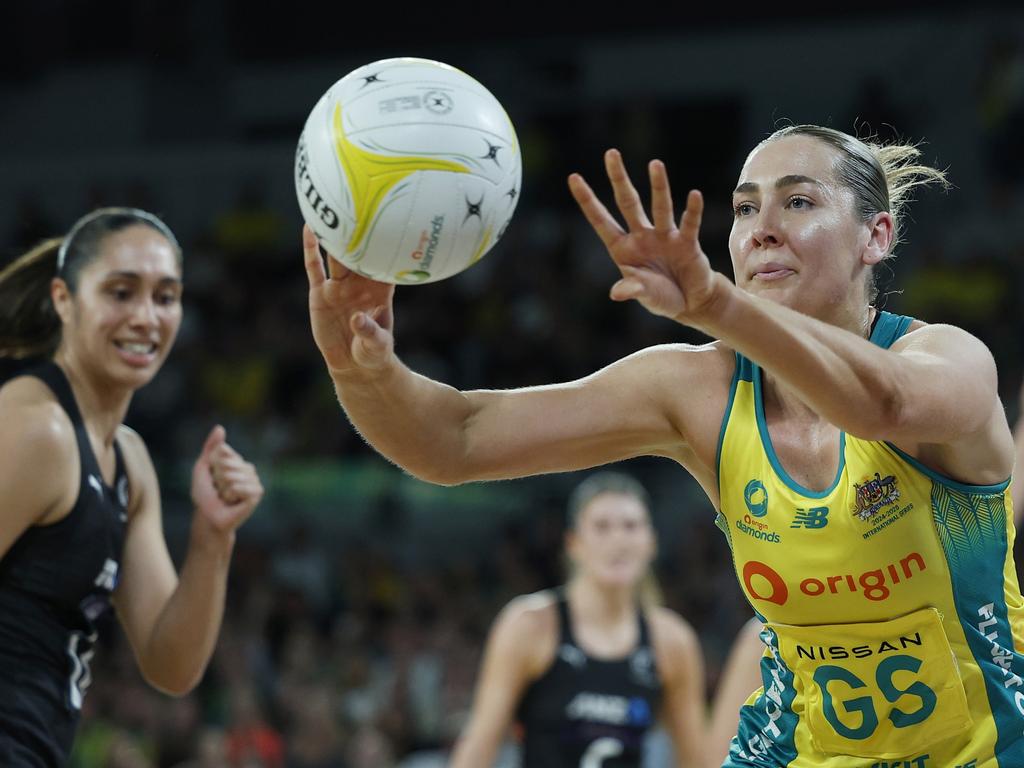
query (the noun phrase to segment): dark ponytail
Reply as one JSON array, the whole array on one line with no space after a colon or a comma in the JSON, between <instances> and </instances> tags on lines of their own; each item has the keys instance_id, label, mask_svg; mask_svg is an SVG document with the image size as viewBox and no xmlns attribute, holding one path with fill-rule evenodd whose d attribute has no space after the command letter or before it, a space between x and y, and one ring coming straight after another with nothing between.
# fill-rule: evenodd
<instances>
[{"instance_id":1,"label":"dark ponytail","mask_svg":"<svg viewBox=\"0 0 1024 768\"><path fill-rule=\"evenodd\" d=\"M61 323L50 298L51 279L57 275L57 255L63 238L51 238L40 243L0 271L0 357L20 359L49 356L56 350L61 334Z\"/></svg>"}]
</instances>

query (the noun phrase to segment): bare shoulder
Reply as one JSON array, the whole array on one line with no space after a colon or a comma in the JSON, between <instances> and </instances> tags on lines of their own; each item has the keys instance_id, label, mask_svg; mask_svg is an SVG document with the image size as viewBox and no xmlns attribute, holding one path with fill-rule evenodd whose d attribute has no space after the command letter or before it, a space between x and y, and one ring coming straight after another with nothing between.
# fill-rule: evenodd
<instances>
[{"instance_id":1,"label":"bare shoulder","mask_svg":"<svg viewBox=\"0 0 1024 768\"><path fill-rule=\"evenodd\" d=\"M78 448L73 425L51 390L41 381L33 377L18 377L5 384L0 390L0 453L3 457L3 477L0 483L12 497L32 508L33 519L41 520L70 508L76 494L79 480L78 469Z\"/></svg>"},{"instance_id":2,"label":"bare shoulder","mask_svg":"<svg viewBox=\"0 0 1024 768\"><path fill-rule=\"evenodd\" d=\"M554 592L546 590L516 597L503 608L495 622L495 631L520 639L531 638L535 640L554 634L557 629L557 613L556 606L557 598Z\"/></svg>"},{"instance_id":3,"label":"bare shoulder","mask_svg":"<svg viewBox=\"0 0 1024 768\"><path fill-rule=\"evenodd\" d=\"M647 617L658 665L667 680L687 673L695 666L701 664L702 655L699 638L692 625L676 612L660 606L656 606L647 610Z\"/></svg>"},{"instance_id":4,"label":"bare shoulder","mask_svg":"<svg viewBox=\"0 0 1024 768\"><path fill-rule=\"evenodd\" d=\"M735 367L733 351L720 342L715 341L704 345L681 344L667 344L648 347L624 358L622 362L627 362L650 373L659 373L669 376L673 382L694 383L699 380L706 384L715 381L730 382Z\"/></svg>"},{"instance_id":5,"label":"bare shoulder","mask_svg":"<svg viewBox=\"0 0 1024 768\"><path fill-rule=\"evenodd\" d=\"M24 376L11 380L0 389L0 423L4 423L4 429L0 431L0 438L5 446L16 450L3 452L6 457L27 461L33 457L45 456L49 458L48 464L52 464L53 460L76 459L77 451L74 429L68 416L48 386L34 377Z\"/></svg>"},{"instance_id":6,"label":"bare shoulder","mask_svg":"<svg viewBox=\"0 0 1024 768\"><path fill-rule=\"evenodd\" d=\"M895 351L921 351L936 352L948 350L957 354L971 353L991 358L991 354L984 342L966 330L954 325L939 323L928 323L918 320L914 320L903 335L893 343L891 349Z\"/></svg>"},{"instance_id":7,"label":"bare shoulder","mask_svg":"<svg viewBox=\"0 0 1024 768\"><path fill-rule=\"evenodd\" d=\"M550 590L516 597L505 606L494 623L490 643L494 651L507 661L513 662L527 678L538 678L550 664L557 650L558 636L557 596Z\"/></svg>"},{"instance_id":8,"label":"bare shoulder","mask_svg":"<svg viewBox=\"0 0 1024 768\"><path fill-rule=\"evenodd\" d=\"M126 462L129 466L129 472L142 470L146 468L151 468L152 464L148 450L141 436L133 429L121 423L118 427L116 437L124 456Z\"/></svg>"}]
</instances>

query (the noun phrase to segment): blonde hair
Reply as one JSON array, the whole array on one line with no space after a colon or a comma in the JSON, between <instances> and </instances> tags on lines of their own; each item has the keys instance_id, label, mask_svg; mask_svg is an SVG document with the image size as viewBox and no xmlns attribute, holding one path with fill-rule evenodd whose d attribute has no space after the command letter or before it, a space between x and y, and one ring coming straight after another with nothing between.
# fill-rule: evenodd
<instances>
[{"instance_id":1,"label":"blonde hair","mask_svg":"<svg viewBox=\"0 0 1024 768\"><path fill-rule=\"evenodd\" d=\"M914 189L935 183L946 190L951 186L944 171L918 162L921 153L917 145L900 143L884 144L860 139L844 132L816 125L793 125L777 130L760 144L766 143L790 136L803 135L819 139L838 151L838 159L835 170L838 180L853 192L855 209L860 220L866 221L881 211L890 213L893 220L893 238L886 255L887 259L893 256L895 249L902 241L903 224L907 206L913 199ZM874 301L878 292L872 277L869 289L869 301Z\"/></svg>"}]
</instances>

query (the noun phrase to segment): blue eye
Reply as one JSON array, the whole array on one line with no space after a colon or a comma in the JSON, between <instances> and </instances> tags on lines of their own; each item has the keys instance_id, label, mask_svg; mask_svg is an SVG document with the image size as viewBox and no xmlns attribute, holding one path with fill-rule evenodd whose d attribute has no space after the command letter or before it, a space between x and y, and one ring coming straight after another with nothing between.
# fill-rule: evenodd
<instances>
[{"instance_id":1,"label":"blue eye","mask_svg":"<svg viewBox=\"0 0 1024 768\"><path fill-rule=\"evenodd\" d=\"M789 204L788 202L789 207L796 209L807 209L813 206L810 200L802 197L795 197L790 199Z\"/></svg>"},{"instance_id":2,"label":"blue eye","mask_svg":"<svg viewBox=\"0 0 1024 768\"><path fill-rule=\"evenodd\" d=\"M754 206L750 203L741 203L734 206L734 216L738 217L750 215L754 210Z\"/></svg>"}]
</instances>

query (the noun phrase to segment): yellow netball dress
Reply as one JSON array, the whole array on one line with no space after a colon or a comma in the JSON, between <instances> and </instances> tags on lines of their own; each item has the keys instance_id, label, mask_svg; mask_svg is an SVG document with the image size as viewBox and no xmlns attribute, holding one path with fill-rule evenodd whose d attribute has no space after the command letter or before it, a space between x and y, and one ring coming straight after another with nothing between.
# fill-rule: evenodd
<instances>
[{"instance_id":1,"label":"yellow netball dress","mask_svg":"<svg viewBox=\"0 0 1024 768\"><path fill-rule=\"evenodd\" d=\"M1024 621L1024 609L1012 562L1013 526L1008 484L970 487L941 476L890 444L841 435L839 470L831 486L820 493L804 488L788 476L774 452L765 421L759 367L740 355L719 442L718 461L721 507L718 523L729 539L737 575L749 601L766 626L762 676L764 685L742 706L739 730L724 766L868 768L1024 768L1024 658L1016 651L1010 627ZM870 341L886 349L905 332L912 319L882 312Z\"/></svg>"}]
</instances>

